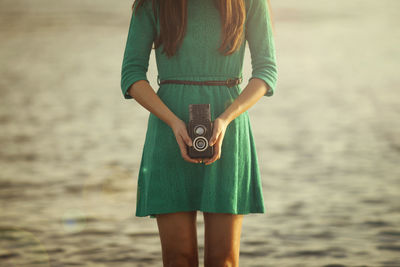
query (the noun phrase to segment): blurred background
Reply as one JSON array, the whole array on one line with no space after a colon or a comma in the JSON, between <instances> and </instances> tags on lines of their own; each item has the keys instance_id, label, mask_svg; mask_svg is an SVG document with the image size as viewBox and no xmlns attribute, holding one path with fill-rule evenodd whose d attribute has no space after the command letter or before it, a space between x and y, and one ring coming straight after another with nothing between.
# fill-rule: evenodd
<instances>
[{"instance_id":1,"label":"blurred background","mask_svg":"<svg viewBox=\"0 0 400 267\"><path fill-rule=\"evenodd\" d=\"M400 0L279 1L271 0L279 73L278 87L273 97L263 98L249 110L261 168L266 214L251 214L244 217L240 251L240 266L400 266L400 98L399 87L400 37L398 13ZM149 112L133 100L123 100L120 88L120 72L133 1L79 0L0 0L0 266L162 266L160 241L155 219L135 217L137 175ZM204 228L202 213L198 211L199 260L203 263ZM155 57L152 50L148 76L153 87L157 89ZM247 47L244 69L245 82L251 73L250 55Z\"/></svg>"}]
</instances>

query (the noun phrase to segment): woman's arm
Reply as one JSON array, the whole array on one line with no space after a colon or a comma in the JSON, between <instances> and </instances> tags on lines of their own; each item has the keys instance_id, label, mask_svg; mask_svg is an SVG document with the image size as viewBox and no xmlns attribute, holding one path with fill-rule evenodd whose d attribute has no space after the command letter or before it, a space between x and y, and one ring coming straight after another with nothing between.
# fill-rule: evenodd
<instances>
[{"instance_id":1,"label":"woman's arm","mask_svg":"<svg viewBox=\"0 0 400 267\"><path fill-rule=\"evenodd\" d=\"M143 5L137 11L137 13L132 13L131 21L127 39L121 72L121 88L124 99L134 99L145 108L167 124L172 130L175 136L183 158L188 162L197 163L198 160L190 158L187 154L186 145L192 145L191 140L187 133L186 124L173 113L163 102L155 92L148 81L146 74L148 69L149 59L154 38L156 34L156 27L151 5L151 1L145 1ZM138 1L134 1L134 8L137 5Z\"/></svg>"},{"instance_id":2,"label":"woman's arm","mask_svg":"<svg viewBox=\"0 0 400 267\"><path fill-rule=\"evenodd\" d=\"M185 123L172 112L158 96L150 85L147 80L139 80L132 85L127 91L128 95L136 100L140 104L149 111L169 125L173 132L176 138L177 143L180 149L181 155L183 158L185 160L192 163L198 163L197 159L190 158L187 153L186 145L192 146L192 142L187 132L187 128Z\"/></svg>"},{"instance_id":3,"label":"woman's arm","mask_svg":"<svg viewBox=\"0 0 400 267\"><path fill-rule=\"evenodd\" d=\"M218 160L221 156L221 150L222 144L226 129L229 123L234 119L253 105L261 98L265 95L268 89L264 81L258 78L252 78L249 82L245 89L242 92L228 108L220 115L213 121L213 133L210 139L210 145L214 147L214 155L210 158L204 161L205 164L208 165Z\"/></svg>"},{"instance_id":4,"label":"woman's arm","mask_svg":"<svg viewBox=\"0 0 400 267\"><path fill-rule=\"evenodd\" d=\"M172 128L173 124L180 120L165 104L159 97L149 83L145 80L139 80L132 85L128 90L128 94L133 98L140 104L149 111L165 122L168 125Z\"/></svg>"},{"instance_id":5,"label":"woman's arm","mask_svg":"<svg viewBox=\"0 0 400 267\"><path fill-rule=\"evenodd\" d=\"M266 95L268 88L264 81L258 78L252 78L248 84L238 97L230 105L218 118L225 120L226 124L228 124L238 116L247 110L257 102L261 98Z\"/></svg>"},{"instance_id":6,"label":"woman's arm","mask_svg":"<svg viewBox=\"0 0 400 267\"><path fill-rule=\"evenodd\" d=\"M236 99L219 117L227 121L228 123L247 110L257 102L263 96L272 96L275 90L277 78L277 73L275 48L270 11L270 5L269 0L252 0L247 16L246 23L246 39L248 43L251 55L252 69L252 74L246 87Z\"/></svg>"},{"instance_id":7,"label":"woman's arm","mask_svg":"<svg viewBox=\"0 0 400 267\"><path fill-rule=\"evenodd\" d=\"M252 74L247 85L240 94L230 105L227 109L214 120L213 125L213 133L210 139L210 145L214 146L214 156L204 162L208 165L219 159L221 155L221 149L224 136L227 127L229 123L252 106L263 96L272 96L275 90L277 75L275 48L272 27L272 22L270 18L269 5L269 0L249 0L250 5L248 9L246 21L245 34L251 55L252 70Z\"/></svg>"},{"instance_id":8,"label":"woman's arm","mask_svg":"<svg viewBox=\"0 0 400 267\"><path fill-rule=\"evenodd\" d=\"M158 117L170 126L179 119L162 101L151 86L147 78L148 65L153 41L156 35L156 28L155 21L153 16L151 2L147 1L135 12L138 1L135 1L128 34L121 71L121 87L123 95L125 99L134 99L146 109Z\"/></svg>"}]
</instances>

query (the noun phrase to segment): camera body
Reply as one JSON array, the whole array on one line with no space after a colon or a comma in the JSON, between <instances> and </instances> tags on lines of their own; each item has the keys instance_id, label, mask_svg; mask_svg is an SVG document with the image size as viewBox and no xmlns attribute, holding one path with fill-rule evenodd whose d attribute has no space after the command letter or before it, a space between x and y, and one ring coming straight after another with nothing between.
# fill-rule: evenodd
<instances>
[{"instance_id":1,"label":"camera body","mask_svg":"<svg viewBox=\"0 0 400 267\"><path fill-rule=\"evenodd\" d=\"M214 152L213 147L209 145L209 141L212 135L212 128L210 108L210 104L189 104L189 115L188 132L189 136L192 140L193 145L188 147L188 156L192 158L211 158Z\"/></svg>"}]
</instances>

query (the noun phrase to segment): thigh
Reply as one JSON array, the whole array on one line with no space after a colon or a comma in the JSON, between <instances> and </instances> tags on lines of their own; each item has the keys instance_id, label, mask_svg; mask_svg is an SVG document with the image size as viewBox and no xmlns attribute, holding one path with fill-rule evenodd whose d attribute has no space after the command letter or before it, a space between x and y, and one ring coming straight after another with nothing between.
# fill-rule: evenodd
<instances>
[{"instance_id":1,"label":"thigh","mask_svg":"<svg viewBox=\"0 0 400 267\"><path fill-rule=\"evenodd\" d=\"M234 266L238 265L240 245L240 239L242 226L243 214L213 213L204 212L205 239L204 242L204 252L205 262L231 262Z\"/></svg>"},{"instance_id":2,"label":"thigh","mask_svg":"<svg viewBox=\"0 0 400 267\"><path fill-rule=\"evenodd\" d=\"M179 258L183 258L189 261L195 261L197 258L197 240L196 221L197 211L191 211L187 212L180 212L161 214L156 214L157 223L161 242L163 258L164 262L169 262L174 261Z\"/></svg>"}]
</instances>

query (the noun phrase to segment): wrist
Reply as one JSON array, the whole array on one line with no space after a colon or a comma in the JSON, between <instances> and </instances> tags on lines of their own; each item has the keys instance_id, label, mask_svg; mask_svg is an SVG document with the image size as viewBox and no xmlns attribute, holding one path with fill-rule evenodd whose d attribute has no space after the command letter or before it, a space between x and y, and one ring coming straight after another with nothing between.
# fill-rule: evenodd
<instances>
[{"instance_id":1,"label":"wrist","mask_svg":"<svg viewBox=\"0 0 400 267\"><path fill-rule=\"evenodd\" d=\"M167 120L167 125L168 123L169 127L173 128L174 125L180 121L180 117L179 119L175 114L172 113L171 117Z\"/></svg>"},{"instance_id":2,"label":"wrist","mask_svg":"<svg viewBox=\"0 0 400 267\"><path fill-rule=\"evenodd\" d=\"M224 114L222 114L215 119L217 119L221 120L225 125L228 125L231 121L230 117L223 113Z\"/></svg>"}]
</instances>

